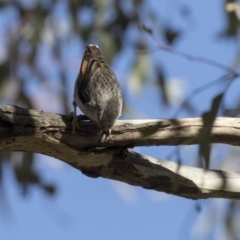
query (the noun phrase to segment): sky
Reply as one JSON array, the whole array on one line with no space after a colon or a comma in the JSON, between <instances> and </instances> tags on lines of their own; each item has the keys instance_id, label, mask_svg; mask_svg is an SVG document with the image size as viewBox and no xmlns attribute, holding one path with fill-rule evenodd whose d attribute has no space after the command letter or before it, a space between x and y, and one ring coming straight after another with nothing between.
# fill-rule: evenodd
<instances>
[{"instance_id":1,"label":"sky","mask_svg":"<svg viewBox=\"0 0 240 240\"><path fill-rule=\"evenodd\" d=\"M225 239L222 220L227 201L219 199L195 201L149 190L119 182L101 178L93 179L87 177L77 170L56 159L37 154L37 168L45 179L56 184L58 191L54 197L49 197L39 189L33 188L31 192L27 197L23 198L8 166L5 166L4 173L6 177L3 185L6 196L8 211L0 210L0 239L6 240L55 239L61 240L70 239L84 239L125 240L136 239L140 240L151 239L168 239L172 240L189 239ZM229 66L233 65L236 52L236 43L217 37L224 27L223 1L212 0L192 1L185 1L191 10L191 20L187 23L174 12L174 6L178 5L181 1L163 1L160 5L159 1L152 0L147 3L167 21L173 25L177 23L185 31L175 48L186 53L196 56L205 57ZM171 92L174 88L176 100L171 108L161 108L159 101L159 92L154 84L146 85L140 95L135 94L131 87L131 79L122 72L121 67L113 66L114 71L119 80L121 87L125 89L130 106L138 112L137 118L155 119L164 118L171 118L176 110L181 99L192 92L196 88L223 75L223 71L206 64L187 60L173 54L161 51L152 52L153 60L161 62L166 70L171 85ZM198 95L192 100L199 112L194 116L190 116L183 113L180 117L198 117L211 106L211 100L220 88L214 87ZM133 148L134 150L143 154L168 160L173 147L158 147ZM197 157L197 148L186 146L181 149L183 164L192 165ZM240 83L236 82L229 90L227 103L232 104L235 98ZM77 63L70 74L69 91L72 94L75 78L79 67ZM216 145L213 149L213 156L224 154L228 148L224 146ZM75 54L80 56L69 55L69 60L75 61L77 56L80 64L83 49L78 49ZM58 104L53 101L53 105L45 107L44 111L56 112ZM212 166L219 167L219 162L211 162ZM35 88L34 83L28 86L30 90ZM150 40L154 48L157 42ZM47 96L47 101L53 97ZM118 60L123 61L120 55ZM199 205L201 210L197 211ZM172 161L176 161L173 156Z\"/></svg>"}]
</instances>

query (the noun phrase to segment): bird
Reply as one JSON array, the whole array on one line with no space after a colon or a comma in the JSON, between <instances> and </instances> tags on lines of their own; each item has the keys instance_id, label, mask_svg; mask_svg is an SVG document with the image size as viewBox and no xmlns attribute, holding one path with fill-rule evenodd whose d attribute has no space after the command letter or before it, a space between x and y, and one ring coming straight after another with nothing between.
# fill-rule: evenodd
<instances>
[{"instance_id":1,"label":"bird","mask_svg":"<svg viewBox=\"0 0 240 240\"><path fill-rule=\"evenodd\" d=\"M73 98L73 106L74 108L72 125L73 127L73 134L75 133L75 129L79 128L77 115L76 112L76 108L79 107L82 112L91 120L97 123L100 130L100 134L104 132L107 138L111 133L111 131L117 119L121 116L123 108L123 101L122 92L118 81L114 73L108 64L103 57L98 46L94 44L90 44L85 46L85 50L83 56L79 72L75 82Z\"/></svg>"}]
</instances>

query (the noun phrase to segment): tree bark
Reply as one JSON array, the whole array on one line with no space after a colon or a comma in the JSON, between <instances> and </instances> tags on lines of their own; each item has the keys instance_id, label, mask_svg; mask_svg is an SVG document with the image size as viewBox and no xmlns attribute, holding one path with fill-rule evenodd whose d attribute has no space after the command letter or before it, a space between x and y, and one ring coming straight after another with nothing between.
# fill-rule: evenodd
<instances>
[{"instance_id":1,"label":"tree bark","mask_svg":"<svg viewBox=\"0 0 240 240\"><path fill-rule=\"evenodd\" d=\"M73 136L72 131L72 116L48 113L9 105L0 107L0 150L11 151L26 151L43 154L57 158L73 166L89 177L102 177L117 180L145 188L164 192L192 199L213 198L223 198L240 199L240 173L232 172L226 172L218 170L206 170L199 168L185 166L169 161L150 157L139 154L129 149L138 146L169 145L183 145L198 144L200 141L199 132L203 127L202 119L198 118L159 120L127 120L117 121L116 125L113 129L111 135L101 142L99 138L98 126L95 123L83 121L79 122L80 128ZM216 118L211 131L211 143L223 143L240 146L240 120L237 118Z\"/></svg>"}]
</instances>

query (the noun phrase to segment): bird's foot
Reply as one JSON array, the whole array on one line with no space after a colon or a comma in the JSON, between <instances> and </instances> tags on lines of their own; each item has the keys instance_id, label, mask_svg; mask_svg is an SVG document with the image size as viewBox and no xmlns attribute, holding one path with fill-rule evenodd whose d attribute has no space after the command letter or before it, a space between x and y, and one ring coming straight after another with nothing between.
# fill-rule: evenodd
<instances>
[{"instance_id":1,"label":"bird's foot","mask_svg":"<svg viewBox=\"0 0 240 240\"><path fill-rule=\"evenodd\" d=\"M97 142L102 142L106 141L109 136L111 135L112 129L107 129L109 130L101 131L100 130L99 135L97 139Z\"/></svg>"},{"instance_id":2,"label":"bird's foot","mask_svg":"<svg viewBox=\"0 0 240 240\"><path fill-rule=\"evenodd\" d=\"M73 128L72 134L74 135L75 134L75 130L78 129L80 129L78 122L78 117L74 112L70 112L72 113L68 114L73 116L72 125L72 130Z\"/></svg>"},{"instance_id":3,"label":"bird's foot","mask_svg":"<svg viewBox=\"0 0 240 240\"><path fill-rule=\"evenodd\" d=\"M78 122L78 120L83 121L87 121L85 120L89 121L92 121L90 118L85 115L82 115L82 114L78 116L73 112L69 113L69 115L71 115L73 117L72 124L73 131L72 132L73 136L75 134L75 130L78 129L80 129Z\"/></svg>"}]
</instances>

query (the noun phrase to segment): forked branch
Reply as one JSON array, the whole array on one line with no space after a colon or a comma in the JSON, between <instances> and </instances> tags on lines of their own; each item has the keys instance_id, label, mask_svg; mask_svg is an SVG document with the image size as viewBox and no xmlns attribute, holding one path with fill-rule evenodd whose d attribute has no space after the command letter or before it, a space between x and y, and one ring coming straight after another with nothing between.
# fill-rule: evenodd
<instances>
[{"instance_id":1,"label":"forked branch","mask_svg":"<svg viewBox=\"0 0 240 240\"><path fill-rule=\"evenodd\" d=\"M240 173L219 171L220 170L208 170L180 165L170 161L157 159L138 154L128 149L137 146L170 145L187 145L199 143L199 132L203 126L201 118L176 119L168 120L130 120L118 121L111 134L104 142L97 142L98 136L98 129L95 123L83 122L79 124L81 129L72 136L72 116L54 114L12 106L0 106L0 150L9 151L27 151L44 154L61 160L71 165L80 170L86 175L92 177L102 177L117 180L138 186L168 193L192 199L211 198L215 197L222 198L240 199ZM211 139L211 143L223 143L240 146L240 119L236 118L217 118L213 125Z\"/></svg>"}]
</instances>

